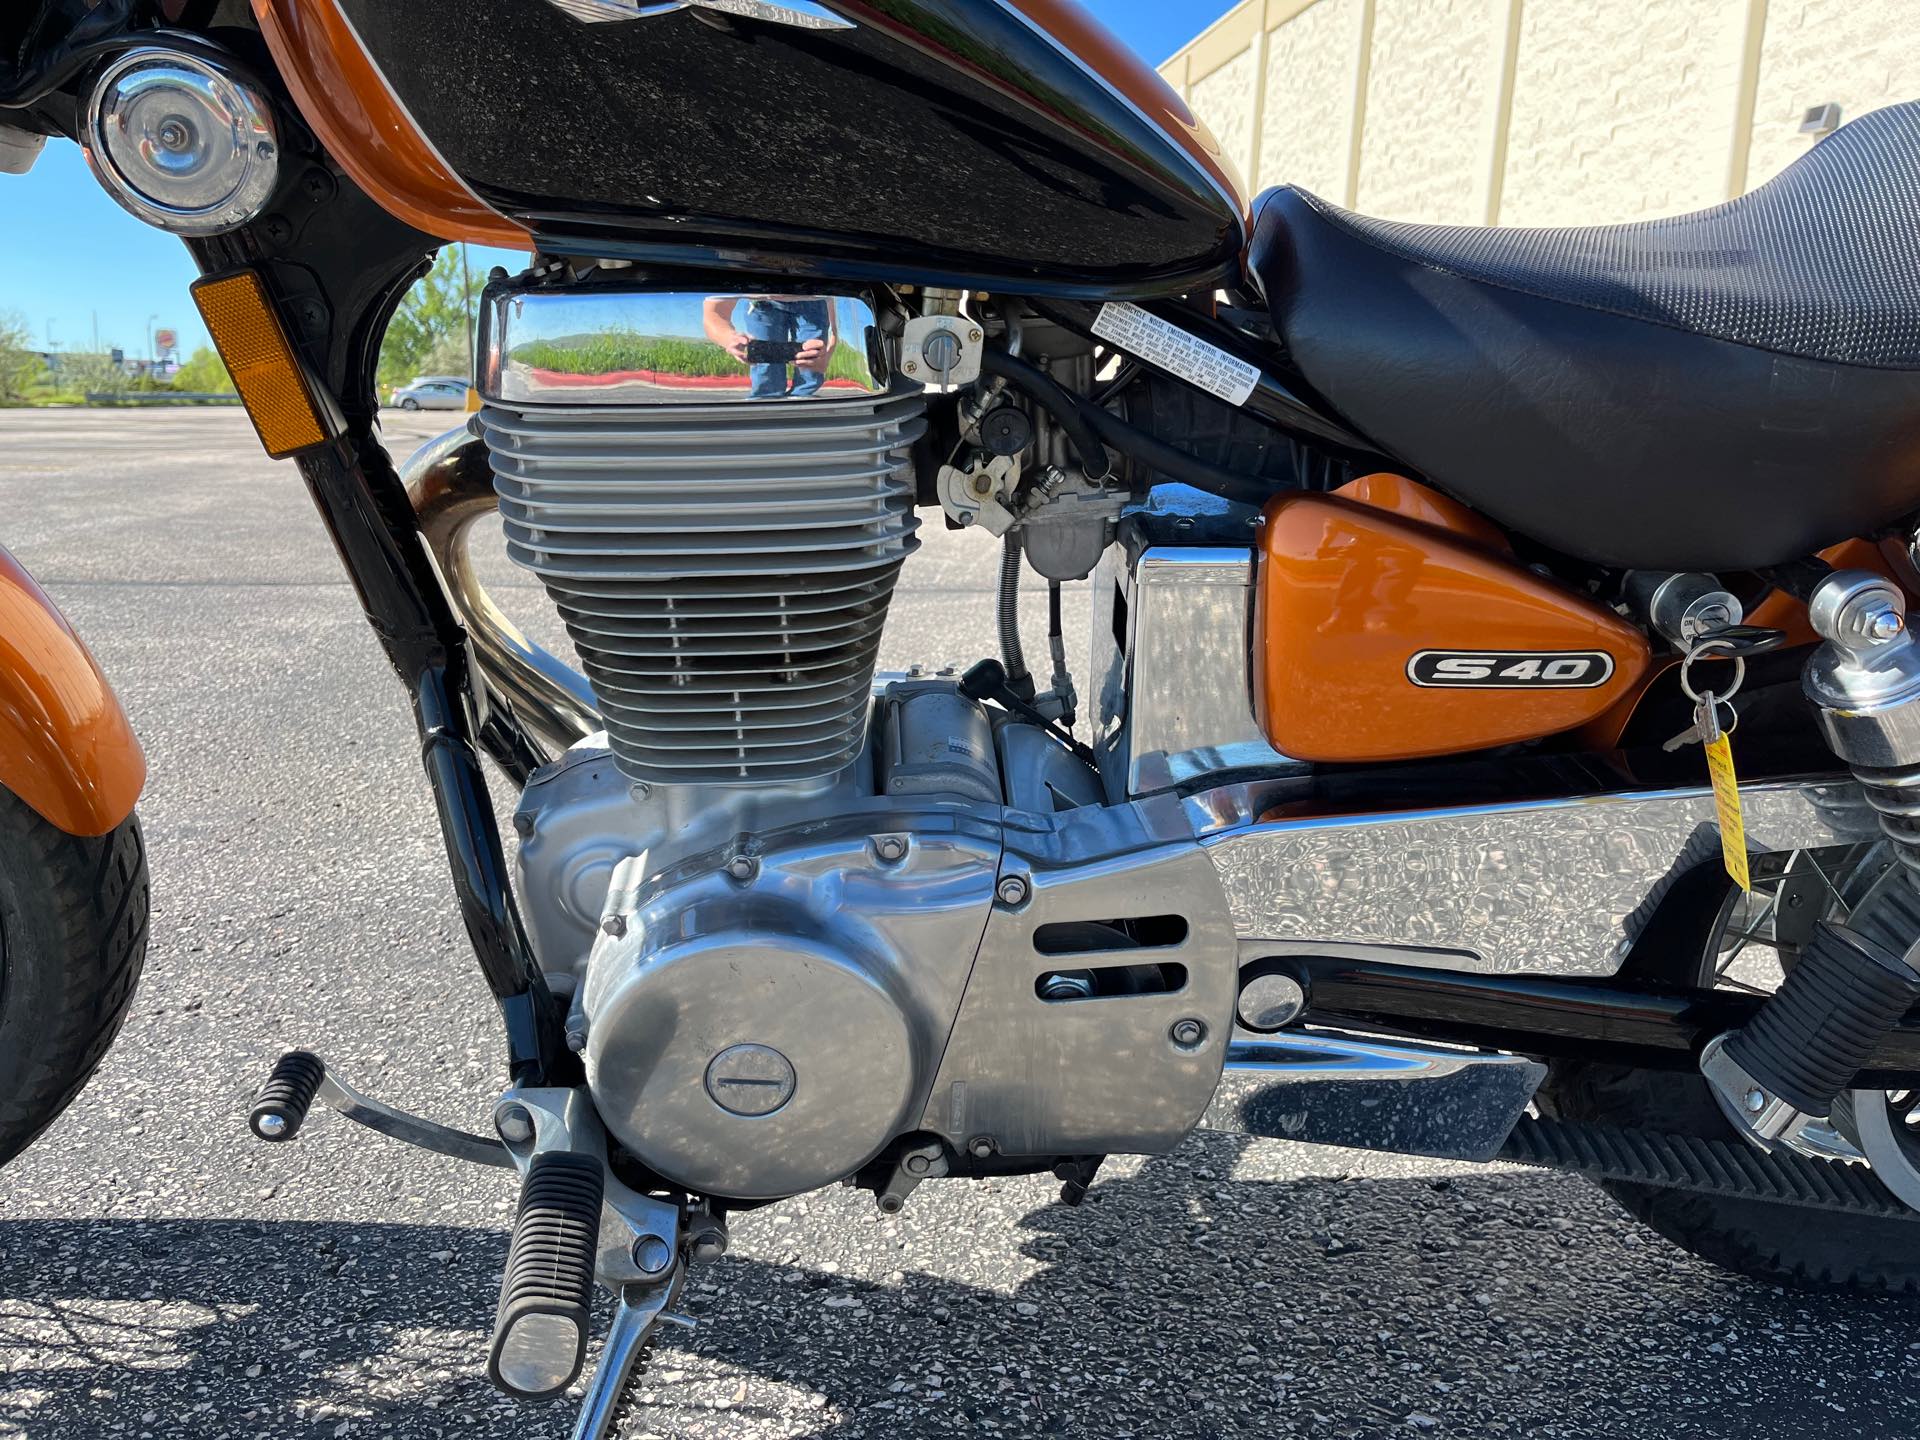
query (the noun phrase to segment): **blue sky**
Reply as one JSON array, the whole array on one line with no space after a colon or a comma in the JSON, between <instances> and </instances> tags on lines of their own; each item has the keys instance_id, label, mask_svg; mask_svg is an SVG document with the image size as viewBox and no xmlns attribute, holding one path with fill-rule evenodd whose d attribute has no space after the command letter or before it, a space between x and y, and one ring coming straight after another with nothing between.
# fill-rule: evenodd
<instances>
[{"instance_id":1,"label":"blue sky","mask_svg":"<svg viewBox=\"0 0 1920 1440\"><path fill-rule=\"evenodd\" d=\"M111 201L92 178L76 145L54 140L28 176L0 176L0 312L17 312L42 348L51 340L61 349L93 349L96 331L101 348L119 345L131 354L144 353L150 316L154 327L178 330L184 354L207 339L186 291L195 273L180 241L135 220ZM1084 5L1151 62L1159 63L1233 6L1234 0L1081 0ZM476 249L476 264L491 263Z\"/></svg>"}]
</instances>

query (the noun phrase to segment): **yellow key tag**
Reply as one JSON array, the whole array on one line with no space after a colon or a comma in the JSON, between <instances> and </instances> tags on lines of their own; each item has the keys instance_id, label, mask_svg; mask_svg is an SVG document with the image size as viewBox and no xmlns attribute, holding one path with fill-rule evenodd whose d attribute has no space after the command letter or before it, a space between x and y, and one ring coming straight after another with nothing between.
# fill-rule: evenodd
<instances>
[{"instance_id":1,"label":"yellow key tag","mask_svg":"<svg viewBox=\"0 0 1920 1440\"><path fill-rule=\"evenodd\" d=\"M1722 732L1704 745L1711 778L1725 867L1731 878L1745 891L1751 892L1751 885L1740 798L1728 735Z\"/></svg>"}]
</instances>

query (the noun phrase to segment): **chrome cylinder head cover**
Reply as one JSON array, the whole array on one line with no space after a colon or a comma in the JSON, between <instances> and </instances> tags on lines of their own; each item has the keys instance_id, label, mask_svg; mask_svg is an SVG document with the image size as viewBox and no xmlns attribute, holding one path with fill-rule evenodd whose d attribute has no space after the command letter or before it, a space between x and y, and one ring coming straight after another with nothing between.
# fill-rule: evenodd
<instances>
[{"instance_id":1,"label":"chrome cylinder head cover","mask_svg":"<svg viewBox=\"0 0 1920 1440\"><path fill-rule=\"evenodd\" d=\"M889 392L871 304L856 294L705 295L604 287L536 288L515 282L490 287L484 313L481 433L490 450L510 557L540 576L561 612L596 694L618 768L631 780L667 784L794 784L825 779L850 765L861 751L881 631L900 564L917 545L909 448L926 430L919 394Z\"/></svg>"}]
</instances>

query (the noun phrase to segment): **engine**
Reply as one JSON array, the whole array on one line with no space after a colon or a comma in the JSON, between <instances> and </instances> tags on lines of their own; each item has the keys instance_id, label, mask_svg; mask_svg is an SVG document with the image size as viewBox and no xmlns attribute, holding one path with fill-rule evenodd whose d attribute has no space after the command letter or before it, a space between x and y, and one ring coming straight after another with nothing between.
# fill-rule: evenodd
<instances>
[{"instance_id":1,"label":"engine","mask_svg":"<svg viewBox=\"0 0 1920 1440\"><path fill-rule=\"evenodd\" d=\"M750 1201L793 1194L857 1173L907 1144L996 1164L1174 1143L1213 1093L1231 1012L1234 943L1214 873L1173 814L1108 807L1098 772L1054 730L1044 699L987 707L987 687L946 674L875 681L877 650L896 576L916 542L914 447L928 432L926 381L981 327L951 309L910 319L859 293L697 295L582 278L555 268L488 289L480 415L510 557L540 577L569 630L605 727L531 775L515 815L527 926L554 988L573 993L569 1030L606 1127L650 1172L696 1192ZM1003 496L1030 523L1049 505L1063 516L1042 554L1073 575L1096 561L1124 492L1081 477ZM1114 1047L1111 1009L1094 1025L1084 1007L1124 994L1137 1043ZM1038 1110L1028 1075L1037 1054L1061 1072ZM1144 1055L1159 1059L1157 1110L1140 1106Z\"/></svg>"}]
</instances>

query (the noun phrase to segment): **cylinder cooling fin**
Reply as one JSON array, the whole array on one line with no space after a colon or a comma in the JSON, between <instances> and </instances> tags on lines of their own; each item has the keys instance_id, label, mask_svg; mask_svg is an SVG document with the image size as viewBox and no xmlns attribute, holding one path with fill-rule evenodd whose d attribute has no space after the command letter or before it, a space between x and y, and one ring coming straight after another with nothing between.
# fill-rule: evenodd
<instances>
[{"instance_id":1,"label":"cylinder cooling fin","mask_svg":"<svg viewBox=\"0 0 1920 1440\"><path fill-rule=\"evenodd\" d=\"M652 783L794 782L830 775L850 764L862 746L880 637L899 566L917 545L909 446L925 432L922 399L911 396L564 409L489 403L478 418L492 457L509 555L541 577L564 619L599 701L616 762L629 778Z\"/></svg>"}]
</instances>

